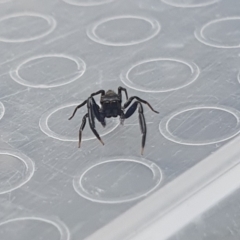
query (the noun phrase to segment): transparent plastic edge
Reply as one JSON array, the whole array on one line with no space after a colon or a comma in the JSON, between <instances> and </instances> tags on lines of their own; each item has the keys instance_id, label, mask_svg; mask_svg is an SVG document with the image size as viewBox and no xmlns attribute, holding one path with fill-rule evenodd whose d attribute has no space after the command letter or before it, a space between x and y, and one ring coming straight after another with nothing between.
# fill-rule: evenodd
<instances>
[{"instance_id":1,"label":"transparent plastic edge","mask_svg":"<svg viewBox=\"0 0 240 240\"><path fill-rule=\"evenodd\" d=\"M101 239L110 240L151 240L155 239L162 240L168 238L192 221L196 217L213 206L240 187L240 136L233 140L212 154L160 189L144 200L137 204L129 210L121 215L117 218L85 239L86 240L97 240Z\"/></svg>"}]
</instances>

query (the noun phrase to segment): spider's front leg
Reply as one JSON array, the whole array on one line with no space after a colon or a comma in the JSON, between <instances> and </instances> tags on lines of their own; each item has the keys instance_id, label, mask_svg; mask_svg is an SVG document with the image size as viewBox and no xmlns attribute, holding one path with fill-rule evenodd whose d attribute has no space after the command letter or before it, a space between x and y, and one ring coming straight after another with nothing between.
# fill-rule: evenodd
<instances>
[{"instance_id":1,"label":"spider's front leg","mask_svg":"<svg viewBox=\"0 0 240 240\"><path fill-rule=\"evenodd\" d=\"M125 114L121 118L121 119L125 118L124 119L128 118L132 116L136 110L137 106L138 107L139 119L140 128L142 135L142 144L141 155L143 155L144 148L146 140L146 134L147 132L146 123L143 111L143 107L140 101L135 101L129 108Z\"/></svg>"},{"instance_id":2,"label":"spider's front leg","mask_svg":"<svg viewBox=\"0 0 240 240\"><path fill-rule=\"evenodd\" d=\"M102 113L100 108L98 104L95 102L94 98L91 98L92 104L93 113L94 115L97 119L102 125L104 128L106 125L105 118L103 113ZM94 126L95 128L95 124L94 122Z\"/></svg>"},{"instance_id":3,"label":"spider's front leg","mask_svg":"<svg viewBox=\"0 0 240 240\"><path fill-rule=\"evenodd\" d=\"M97 111L99 111L100 108L99 107L95 102L93 98L90 97L90 99L86 100L90 109L84 116L82 120L82 123L79 130L79 142L78 147L80 148L81 145L82 133L85 127L86 123L86 119L88 118L89 120L89 124L91 129L95 135L100 141L103 145L104 144L101 139L99 135L95 129L94 115L96 111L97 114L97 119L101 119L101 116ZM91 100L92 102L92 103L90 102ZM90 110L90 114L89 113ZM90 117L88 116L90 115Z\"/></svg>"},{"instance_id":4,"label":"spider's front leg","mask_svg":"<svg viewBox=\"0 0 240 240\"><path fill-rule=\"evenodd\" d=\"M81 144L82 134L84 128L86 124L86 118L88 117L88 113L86 114L85 114L82 120L82 123L79 130L79 142L78 146L80 149Z\"/></svg>"},{"instance_id":5,"label":"spider's front leg","mask_svg":"<svg viewBox=\"0 0 240 240\"><path fill-rule=\"evenodd\" d=\"M94 117L96 116L99 121L101 119L101 115L97 113L96 115L96 111L99 112L99 107L96 103L94 99L91 96L87 101L88 113L89 125L91 129L94 134L102 144L103 146L104 144L104 143L98 133L95 128L95 122Z\"/></svg>"}]
</instances>

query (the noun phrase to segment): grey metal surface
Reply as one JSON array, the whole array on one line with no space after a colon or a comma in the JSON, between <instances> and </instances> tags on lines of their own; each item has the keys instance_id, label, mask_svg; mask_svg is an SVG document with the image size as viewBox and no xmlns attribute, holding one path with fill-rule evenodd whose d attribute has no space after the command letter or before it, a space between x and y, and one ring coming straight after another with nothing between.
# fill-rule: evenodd
<instances>
[{"instance_id":1,"label":"grey metal surface","mask_svg":"<svg viewBox=\"0 0 240 240\"><path fill-rule=\"evenodd\" d=\"M240 4L234 0L224 1L205 0L200 2L195 0L178 1L174 0L152 1L106 0L98 1L72 0L56 1L5 0L0 2L0 130L0 239L31 239L74 240L86 238L148 197L155 191L161 190L212 153L218 150L240 132L239 40ZM136 95L150 102L161 114L156 114L144 106L148 129L147 142L143 158L140 154L141 139L137 114L126 121L124 126L119 125L119 119L109 119L105 130L97 123L97 129L102 136L105 146L96 141L87 125L83 135L82 149L77 148L78 131L85 108L80 109L72 121L67 120L76 105L87 98L91 93L101 89L116 89L120 85L127 87L130 96ZM178 190L181 195L181 185Z\"/></svg>"}]
</instances>

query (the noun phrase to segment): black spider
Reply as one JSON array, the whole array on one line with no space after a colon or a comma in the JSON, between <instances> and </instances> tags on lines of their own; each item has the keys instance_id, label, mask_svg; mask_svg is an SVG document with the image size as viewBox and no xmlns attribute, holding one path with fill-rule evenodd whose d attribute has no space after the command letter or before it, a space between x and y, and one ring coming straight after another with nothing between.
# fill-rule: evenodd
<instances>
[{"instance_id":1,"label":"black spider","mask_svg":"<svg viewBox=\"0 0 240 240\"><path fill-rule=\"evenodd\" d=\"M72 115L69 119L70 120L73 118L77 110L86 104L87 104L88 112L83 116L82 123L79 130L79 148L81 144L82 132L85 126L86 122L86 118L88 118L90 127L94 134L103 145L104 144L101 138L98 133L95 129L95 118L101 123L104 128L106 125L105 118L108 118L120 116L121 123L123 124L124 119L130 118L135 111L138 106L139 120L140 126L142 134L142 147L141 154L143 154L145 144L146 136L146 130L147 132L145 118L143 112L143 108L142 103L147 104L150 108L150 109L156 113L160 113L153 109L151 105L146 101L136 96L128 98L127 89L120 87L118 89L118 94L112 90L108 90L105 94L105 90L100 90L96 92L91 94L89 98L82 103L76 107ZM93 96L101 94L101 98L100 101L101 107L96 103ZM122 91L124 91L126 96L127 100L122 107ZM131 103L135 99L137 100L127 109L126 114L124 111Z\"/></svg>"}]
</instances>

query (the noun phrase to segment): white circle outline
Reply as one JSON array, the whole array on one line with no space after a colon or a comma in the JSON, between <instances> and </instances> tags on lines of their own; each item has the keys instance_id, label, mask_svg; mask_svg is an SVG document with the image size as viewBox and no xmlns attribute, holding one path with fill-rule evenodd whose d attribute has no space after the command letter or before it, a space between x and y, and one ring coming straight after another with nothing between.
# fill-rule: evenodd
<instances>
[{"instance_id":1,"label":"white circle outline","mask_svg":"<svg viewBox=\"0 0 240 240\"><path fill-rule=\"evenodd\" d=\"M240 17L224 17L226 18L222 18L214 20L211 21L202 26L201 29L197 29L194 33L196 39L200 42L208 46L214 47L217 48L223 48L227 49L236 48L240 48L240 44L238 45L224 45L218 44L215 42L208 39L204 36L204 30L208 27L213 24L222 22L230 20L240 20Z\"/></svg>"},{"instance_id":2,"label":"white circle outline","mask_svg":"<svg viewBox=\"0 0 240 240\"><path fill-rule=\"evenodd\" d=\"M5 108L2 102L0 102L0 111L1 109L0 116L0 120L1 120L5 113Z\"/></svg>"},{"instance_id":3,"label":"white circle outline","mask_svg":"<svg viewBox=\"0 0 240 240\"><path fill-rule=\"evenodd\" d=\"M0 226L10 223L18 221L32 220L39 221L51 224L52 225L58 230L60 234L60 239L58 240L70 240L70 233L68 227L62 222L58 220L56 221L55 219L53 222L53 220L40 217L17 217L19 218L15 218L7 220L3 222L0 222Z\"/></svg>"},{"instance_id":4,"label":"white circle outline","mask_svg":"<svg viewBox=\"0 0 240 240\"><path fill-rule=\"evenodd\" d=\"M79 2L81 3L76 2L76 0L62 0L62 1L71 5L78 6L82 6L86 7L97 6L110 3L116 1L118 0L103 0L100 2L87 3L83 3Z\"/></svg>"},{"instance_id":5,"label":"white circle outline","mask_svg":"<svg viewBox=\"0 0 240 240\"><path fill-rule=\"evenodd\" d=\"M191 84L196 81L200 74L200 70L198 66L193 62L189 62L191 63L178 59L170 58L152 58L154 59L149 59L139 62L135 64L131 67L122 71L121 75L120 73L120 78L124 85L135 90L143 92L149 92L153 93L168 92L178 90L187 86ZM143 64L151 62L155 62L157 61L169 61L181 63L185 65L190 68L192 77L191 78L188 82L178 87L171 88L159 90L154 90L146 89L143 87L134 83L129 79L129 75L132 70L136 67Z\"/></svg>"},{"instance_id":6,"label":"white circle outline","mask_svg":"<svg viewBox=\"0 0 240 240\"><path fill-rule=\"evenodd\" d=\"M82 197L93 202L103 203L114 204L123 203L132 201L137 200L141 198L146 196L157 188L160 184L162 180L162 172L158 165L149 160L145 159L138 160L130 159L120 159L122 158L118 159L106 160L95 164L89 167L81 173L79 175L81 176L74 177L73 182L73 187L76 193L80 195ZM146 192L134 197L125 197L114 199L110 199L110 200L106 198L96 197L93 196L86 191L82 185L82 180L85 174L93 168L103 164L110 163L112 162L132 162L140 164L150 169L153 175L153 180L155 184L151 189Z\"/></svg>"},{"instance_id":7,"label":"white circle outline","mask_svg":"<svg viewBox=\"0 0 240 240\"><path fill-rule=\"evenodd\" d=\"M161 27L160 23L156 20L152 18L139 16L128 15L125 15L121 16L117 16L103 19L87 28L87 36L93 41L104 45L111 46L128 46L138 44L149 40L153 38L160 32L161 28ZM111 21L118 20L121 19L134 19L143 20L149 23L151 23L150 24L152 28L152 33L151 35L140 40L133 41L129 42L115 42L107 41L97 36L96 32L95 32L98 26L102 24Z\"/></svg>"},{"instance_id":8,"label":"white circle outline","mask_svg":"<svg viewBox=\"0 0 240 240\"><path fill-rule=\"evenodd\" d=\"M56 112L65 108L75 106L80 104L76 102L74 103L70 103L59 106L51 109L45 112L41 117L39 121L39 126L42 132L46 134L48 136L55 139L62 141L76 142L79 140L77 139L70 138L54 132L49 128L48 123L49 118ZM115 130L119 125L120 123L118 122L114 128L100 135L103 136L104 136ZM83 137L82 141L86 141L95 139L94 135L93 137L85 138Z\"/></svg>"},{"instance_id":9,"label":"white circle outline","mask_svg":"<svg viewBox=\"0 0 240 240\"><path fill-rule=\"evenodd\" d=\"M19 152L15 152L6 150L0 150L0 155L7 155L12 156L18 159L23 162L27 170L26 172L25 179L20 181L17 186L13 187L8 190L2 191L0 191L0 195L3 194L10 192L19 188L26 184L31 179L34 174L35 170L35 166L33 161L30 158L23 154Z\"/></svg>"},{"instance_id":10,"label":"white circle outline","mask_svg":"<svg viewBox=\"0 0 240 240\"><path fill-rule=\"evenodd\" d=\"M211 5L216 3L220 1L221 0L210 0L209 2L203 3L189 4L173 3L172 3L167 0L160 0L164 3L171 6L184 8L188 8L203 7Z\"/></svg>"},{"instance_id":11,"label":"white circle outline","mask_svg":"<svg viewBox=\"0 0 240 240\"><path fill-rule=\"evenodd\" d=\"M24 86L35 88L43 88L43 89L47 88L51 88L58 87L66 85L75 81L79 78L85 73L86 69L86 64L81 58L77 57L73 57L68 55L60 54L43 54L45 55L40 55L29 58L25 60L14 69L11 70L10 73L11 78L16 82ZM76 63L78 72L77 76L71 78L64 82L55 84L33 84L28 81L24 80L19 74L19 71L22 66L34 60L40 59L43 58L50 58L52 57L59 58L63 58L68 59Z\"/></svg>"},{"instance_id":12,"label":"white circle outline","mask_svg":"<svg viewBox=\"0 0 240 240\"><path fill-rule=\"evenodd\" d=\"M238 83L240 84L240 70L237 76Z\"/></svg>"},{"instance_id":13,"label":"white circle outline","mask_svg":"<svg viewBox=\"0 0 240 240\"><path fill-rule=\"evenodd\" d=\"M36 17L41 18L47 21L47 22L50 27L49 29L42 33L32 37L15 39L11 39L3 37L0 36L0 41L4 42L17 43L31 41L36 40L40 38L44 37L51 33L55 29L57 24L55 19L51 16L32 12L26 12L22 13L19 13L13 14L0 18L0 22L13 18L22 17Z\"/></svg>"},{"instance_id":14,"label":"white circle outline","mask_svg":"<svg viewBox=\"0 0 240 240\"><path fill-rule=\"evenodd\" d=\"M184 145L197 146L201 146L219 143L230 139L240 133L240 112L236 109L224 106L214 105L204 106L206 105L199 105L201 106L187 107L182 109L174 112L162 119L162 120L159 125L159 130L162 135L167 139L173 142ZM198 110L199 109L207 109L220 110L228 113L232 115L236 118L237 122L238 129L235 133L227 135L221 138L216 138L212 140L202 141L191 141L180 138L171 134L169 130L169 122L176 116L182 113L194 110Z\"/></svg>"}]
</instances>

